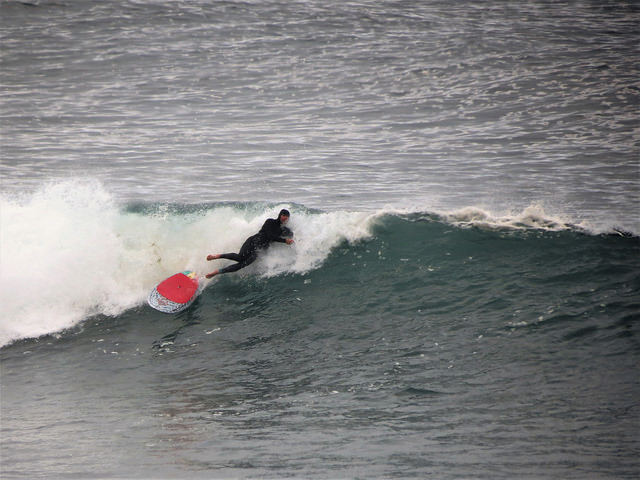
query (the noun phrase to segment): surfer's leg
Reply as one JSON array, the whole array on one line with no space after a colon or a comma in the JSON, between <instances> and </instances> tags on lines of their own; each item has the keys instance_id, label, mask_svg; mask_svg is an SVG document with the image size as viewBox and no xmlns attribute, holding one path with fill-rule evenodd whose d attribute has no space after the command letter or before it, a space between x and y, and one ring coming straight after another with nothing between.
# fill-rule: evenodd
<instances>
[{"instance_id":1,"label":"surfer's leg","mask_svg":"<svg viewBox=\"0 0 640 480\"><path fill-rule=\"evenodd\" d=\"M243 257L236 253L226 253L224 254L207 255L207 260L209 261L217 259L226 259L238 262L236 264L226 268L227 269L222 269L216 270L204 276L209 279L221 273L227 273L230 271L236 271L230 267L243 268L239 266L243 259Z\"/></svg>"},{"instance_id":2,"label":"surfer's leg","mask_svg":"<svg viewBox=\"0 0 640 480\"><path fill-rule=\"evenodd\" d=\"M215 271L206 275L207 278L211 278L219 274L230 273L242 269L255 261L257 257L257 249L253 237L249 237L242 246L239 253L230 253L215 255L209 255L206 260L211 260L221 258L236 261L237 263Z\"/></svg>"},{"instance_id":3,"label":"surfer's leg","mask_svg":"<svg viewBox=\"0 0 640 480\"><path fill-rule=\"evenodd\" d=\"M218 270L218 274L228 273L237 271L245 267L254 262L257 258L257 250L253 250L249 252L243 258L238 254L239 259L237 263Z\"/></svg>"},{"instance_id":4,"label":"surfer's leg","mask_svg":"<svg viewBox=\"0 0 640 480\"><path fill-rule=\"evenodd\" d=\"M239 262L242 260L242 256L238 254L234 253L223 253L225 254L221 254L209 255L207 256L207 260L209 261L217 259L227 259Z\"/></svg>"},{"instance_id":5,"label":"surfer's leg","mask_svg":"<svg viewBox=\"0 0 640 480\"><path fill-rule=\"evenodd\" d=\"M240 254L234 253L226 253L218 255L218 258L231 260L233 261L240 262L242 261L242 257Z\"/></svg>"}]
</instances>

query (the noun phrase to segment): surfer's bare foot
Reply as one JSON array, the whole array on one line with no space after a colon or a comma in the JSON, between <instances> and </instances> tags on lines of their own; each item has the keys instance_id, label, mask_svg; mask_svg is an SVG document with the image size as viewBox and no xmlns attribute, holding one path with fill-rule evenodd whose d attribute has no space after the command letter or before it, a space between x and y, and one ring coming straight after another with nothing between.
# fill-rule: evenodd
<instances>
[{"instance_id":1,"label":"surfer's bare foot","mask_svg":"<svg viewBox=\"0 0 640 480\"><path fill-rule=\"evenodd\" d=\"M214 255L208 255L206 259L209 261L216 259L219 259L220 257L220 255L216 255L218 254Z\"/></svg>"},{"instance_id":2,"label":"surfer's bare foot","mask_svg":"<svg viewBox=\"0 0 640 480\"><path fill-rule=\"evenodd\" d=\"M215 270L215 271L205 275L206 278L208 279L212 278L218 274L219 272L219 270Z\"/></svg>"}]
</instances>

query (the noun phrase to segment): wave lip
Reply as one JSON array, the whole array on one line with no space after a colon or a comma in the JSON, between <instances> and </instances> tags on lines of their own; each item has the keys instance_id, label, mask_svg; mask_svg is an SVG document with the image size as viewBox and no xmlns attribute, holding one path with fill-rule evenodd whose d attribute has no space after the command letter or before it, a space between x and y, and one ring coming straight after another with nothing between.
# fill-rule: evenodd
<instances>
[{"instance_id":1,"label":"wave lip","mask_svg":"<svg viewBox=\"0 0 640 480\"><path fill-rule=\"evenodd\" d=\"M624 236L638 236L637 232L632 232L613 225L598 226L586 221L576 222L560 214L549 214L541 204L531 204L520 212L501 214L497 214L481 208L472 206L447 212L438 212L434 214L437 219L455 226L464 228L473 227L498 230L502 229L509 230L539 230L555 232L562 231L574 231L594 235L608 234Z\"/></svg>"}]
</instances>

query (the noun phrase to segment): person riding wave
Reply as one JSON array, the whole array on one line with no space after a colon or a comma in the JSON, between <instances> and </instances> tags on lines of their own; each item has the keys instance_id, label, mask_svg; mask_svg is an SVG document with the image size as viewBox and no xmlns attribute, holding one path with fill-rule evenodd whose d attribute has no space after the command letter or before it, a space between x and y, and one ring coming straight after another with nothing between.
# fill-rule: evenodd
<instances>
[{"instance_id":1,"label":"person riding wave","mask_svg":"<svg viewBox=\"0 0 640 480\"><path fill-rule=\"evenodd\" d=\"M290 215L289 210L283 209L279 212L277 219L267 219L258 233L246 239L238 253L228 253L209 255L207 257L207 261L218 259L226 259L238 262L224 268L215 270L205 276L209 279L219 274L234 272L239 270L254 262L257 258L259 251L267 248L273 242L285 243L291 245L295 241L291 238L285 238L285 235L292 235L292 231L285 226L289 219Z\"/></svg>"}]
</instances>

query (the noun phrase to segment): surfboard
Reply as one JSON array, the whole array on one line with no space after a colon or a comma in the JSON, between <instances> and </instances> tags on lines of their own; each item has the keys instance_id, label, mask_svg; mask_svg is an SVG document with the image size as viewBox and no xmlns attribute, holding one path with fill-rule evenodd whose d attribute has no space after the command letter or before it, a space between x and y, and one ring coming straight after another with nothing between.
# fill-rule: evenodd
<instances>
[{"instance_id":1,"label":"surfboard","mask_svg":"<svg viewBox=\"0 0 640 480\"><path fill-rule=\"evenodd\" d=\"M153 308L164 313L177 313L186 309L191 305L200 292L200 282L196 273L188 270L169 277L158 284L150 293L147 300L149 305Z\"/></svg>"}]
</instances>

